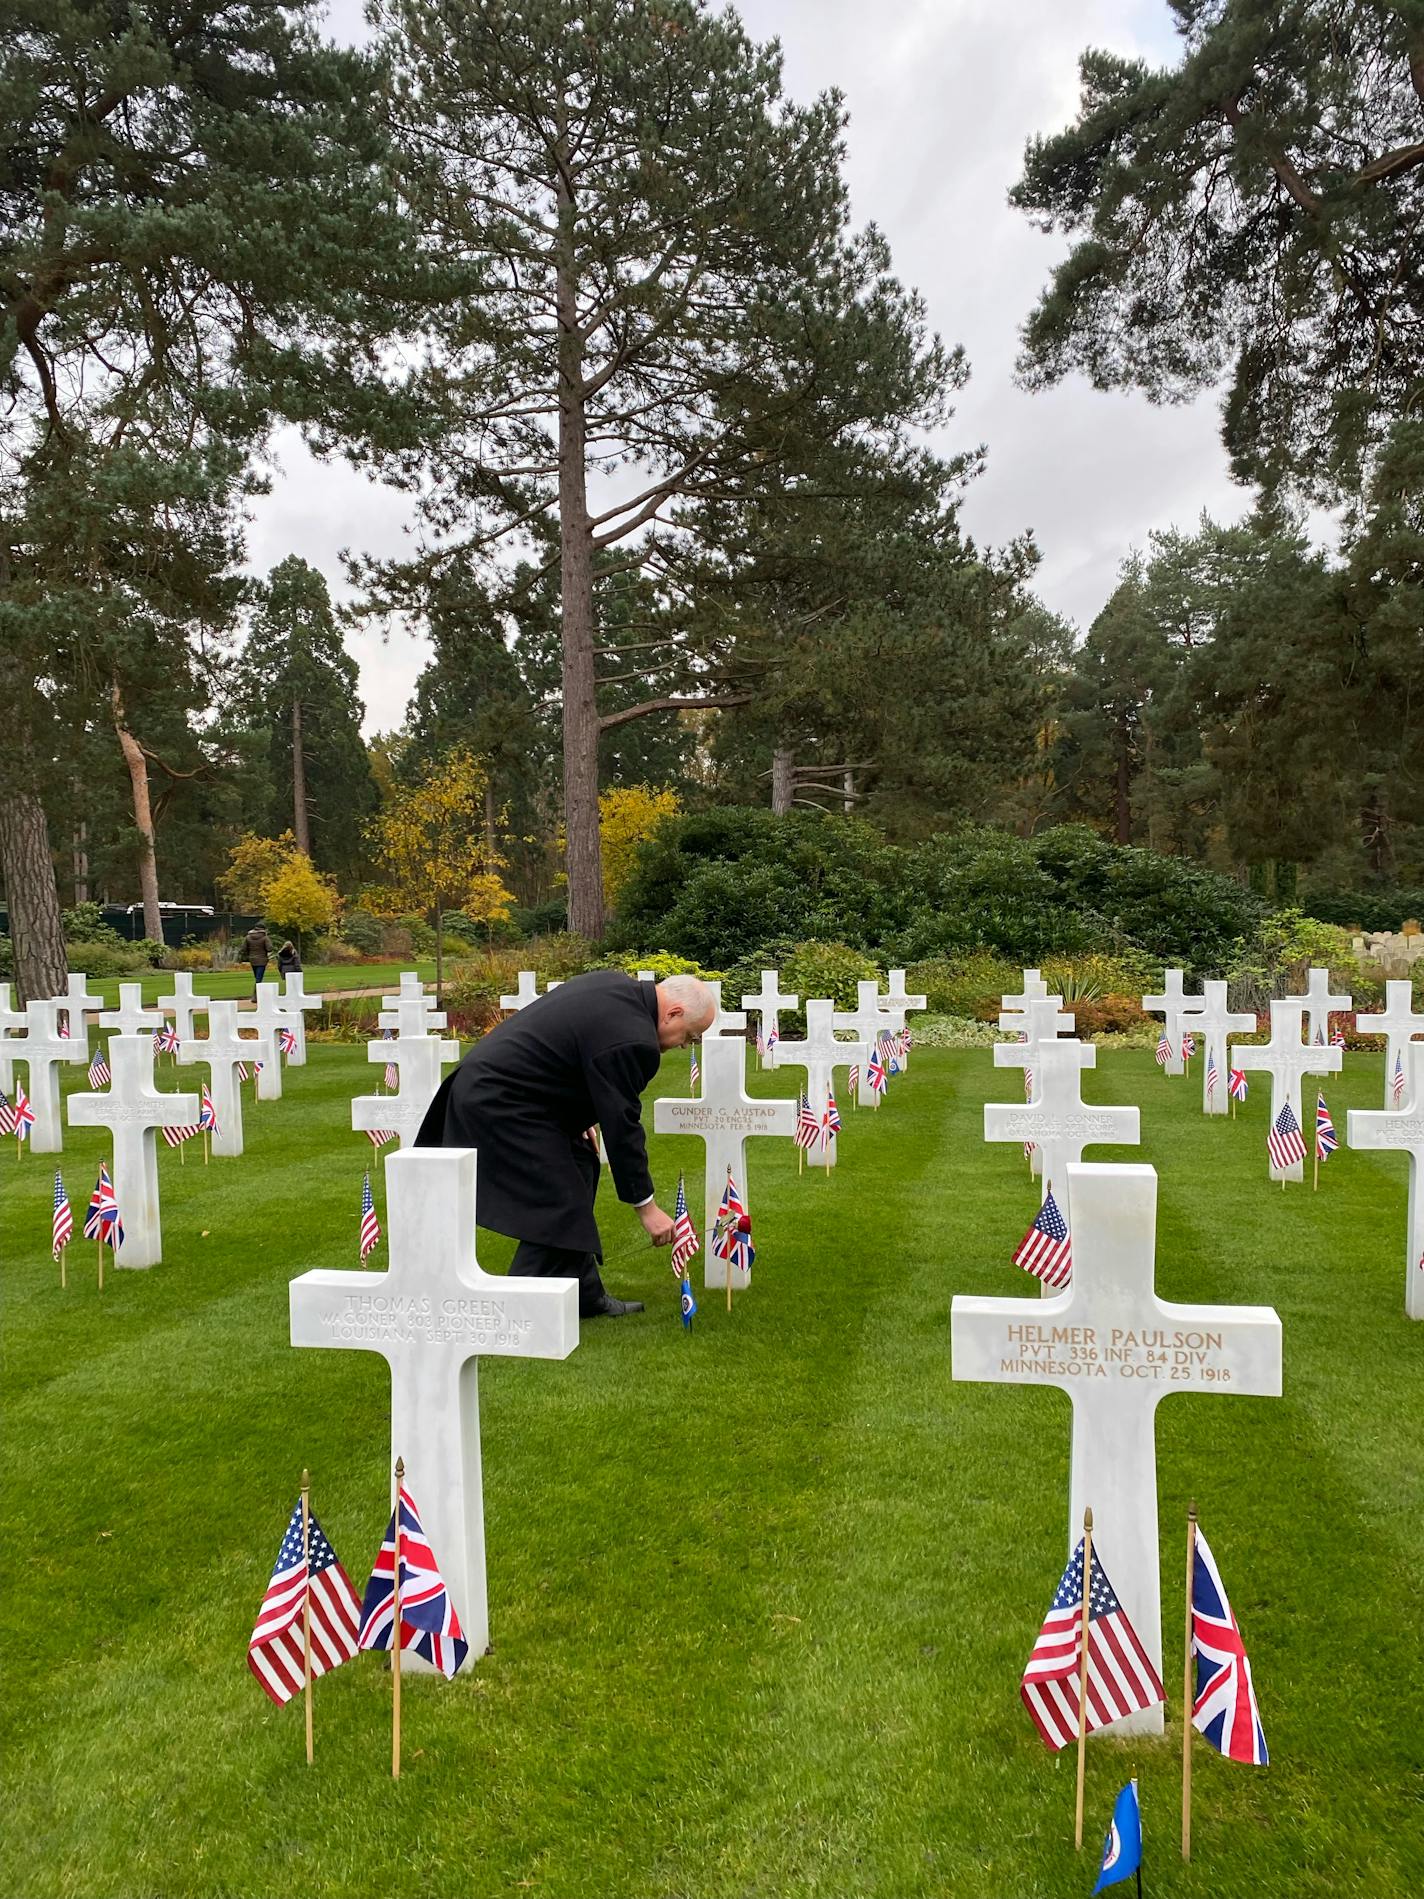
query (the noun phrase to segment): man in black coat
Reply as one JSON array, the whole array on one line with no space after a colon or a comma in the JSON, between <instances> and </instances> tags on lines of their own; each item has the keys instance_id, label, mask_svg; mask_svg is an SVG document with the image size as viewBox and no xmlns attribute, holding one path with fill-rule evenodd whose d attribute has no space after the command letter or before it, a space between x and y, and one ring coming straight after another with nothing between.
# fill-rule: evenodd
<instances>
[{"instance_id":1,"label":"man in black coat","mask_svg":"<svg viewBox=\"0 0 1424 1899\"><path fill-rule=\"evenodd\" d=\"M578 1278L581 1316L618 1316L643 1306L609 1296L601 1280L602 1247L593 1211L601 1166L591 1130L599 1126L619 1199L634 1206L654 1246L669 1244L674 1222L656 1203L640 1116L640 1095L658 1071L662 1051L686 1046L706 1032L715 1012L714 994L694 977L674 977L656 985L615 971L597 971L571 979L499 1024L482 1039L442 1083L421 1126L416 1145L472 1147L478 1150L477 1203L479 1225L520 1240L510 1270L518 1274Z\"/></svg>"}]
</instances>

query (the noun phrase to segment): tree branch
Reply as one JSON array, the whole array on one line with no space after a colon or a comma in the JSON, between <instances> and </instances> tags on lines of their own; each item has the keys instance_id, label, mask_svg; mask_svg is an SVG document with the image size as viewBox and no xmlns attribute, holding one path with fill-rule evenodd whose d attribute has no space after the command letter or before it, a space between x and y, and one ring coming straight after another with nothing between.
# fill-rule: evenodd
<instances>
[{"instance_id":1,"label":"tree branch","mask_svg":"<svg viewBox=\"0 0 1424 1899\"><path fill-rule=\"evenodd\" d=\"M755 696L750 692L740 692L693 698L670 696L650 700L599 718L599 730L604 731L659 711L729 707L750 703Z\"/></svg>"}]
</instances>

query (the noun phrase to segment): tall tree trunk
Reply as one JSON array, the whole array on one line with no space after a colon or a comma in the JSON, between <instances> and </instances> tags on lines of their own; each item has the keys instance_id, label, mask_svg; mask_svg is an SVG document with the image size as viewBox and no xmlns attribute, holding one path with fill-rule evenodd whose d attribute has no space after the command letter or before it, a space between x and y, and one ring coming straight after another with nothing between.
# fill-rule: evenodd
<instances>
[{"instance_id":1,"label":"tall tree trunk","mask_svg":"<svg viewBox=\"0 0 1424 1899\"><path fill-rule=\"evenodd\" d=\"M483 802L484 837L486 849L492 864L496 854L496 812L492 777L487 774L484 787Z\"/></svg>"},{"instance_id":2,"label":"tall tree trunk","mask_svg":"<svg viewBox=\"0 0 1424 1899\"><path fill-rule=\"evenodd\" d=\"M310 830L303 744L302 704L299 696L293 696L291 719L294 827L294 833L297 849L311 857Z\"/></svg>"},{"instance_id":3,"label":"tall tree trunk","mask_svg":"<svg viewBox=\"0 0 1424 1899\"><path fill-rule=\"evenodd\" d=\"M39 799L33 792L9 791L0 798L0 864L7 894L17 992L20 1002L46 999L64 990L67 966L55 871L50 852L45 814Z\"/></svg>"},{"instance_id":4,"label":"tall tree trunk","mask_svg":"<svg viewBox=\"0 0 1424 1899\"><path fill-rule=\"evenodd\" d=\"M794 754L790 749L778 747L774 750L772 762L771 807L774 815L787 815L791 812L794 790Z\"/></svg>"},{"instance_id":5,"label":"tall tree trunk","mask_svg":"<svg viewBox=\"0 0 1424 1899\"><path fill-rule=\"evenodd\" d=\"M74 902L76 906L87 903L89 899L88 875L89 869L87 847L87 821L79 819L73 828L72 851Z\"/></svg>"},{"instance_id":6,"label":"tall tree trunk","mask_svg":"<svg viewBox=\"0 0 1424 1899\"><path fill-rule=\"evenodd\" d=\"M139 836L139 872L145 937L160 944L163 939L156 860L156 847L146 760L140 746L127 725L120 684L115 679L111 685L111 702L115 729L130 774L135 826Z\"/></svg>"},{"instance_id":7,"label":"tall tree trunk","mask_svg":"<svg viewBox=\"0 0 1424 1899\"><path fill-rule=\"evenodd\" d=\"M587 510L585 402L574 255L574 207L562 166L556 185L560 231L556 280L558 315L559 472L565 832L569 930L592 940L602 938L604 917L598 800L598 718L595 687L592 531Z\"/></svg>"},{"instance_id":8,"label":"tall tree trunk","mask_svg":"<svg viewBox=\"0 0 1424 1899\"><path fill-rule=\"evenodd\" d=\"M1130 845L1132 840L1131 831L1130 785L1128 740L1125 729L1120 728L1116 767L1116 841L1121 845Z\"/></svg>"}]
</instances>

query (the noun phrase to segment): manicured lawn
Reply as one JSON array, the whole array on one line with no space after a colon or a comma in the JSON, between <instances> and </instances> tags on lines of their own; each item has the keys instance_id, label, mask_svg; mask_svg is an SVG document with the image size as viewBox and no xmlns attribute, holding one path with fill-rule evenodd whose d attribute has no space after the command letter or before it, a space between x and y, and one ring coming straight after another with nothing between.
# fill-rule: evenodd
<instances>
[{"instance_id":1,"label":"manicured lawn","mask_svg":"<svg viewBox=\"0 0 1424 1899\"><path fill-rule=\"evenodd\" d=\"M348 1098L370 1084L364 1050L321 1046L276 1104L247 1104L248 1154L210 1167L163 1152L165 1264L93 1287L92 1246L75 1249L66 1293L48 1256L52 1163L0 1153L4 1335L5 1887L25 1895L522 1895L737 1899L779 1894L1041 1899L1089 1892L1097 1864L1072 1853L1073 1761L1046 1753L1017 1699L1018 1676L1064 1562L1069 1405L1060 1393L951 1383L947 1317L953 1292L1038 1293L1007 1261L1037 1198L1017 1151L981 1142L981 1103L1008 1095L986 1052L920 1051L886 1109L850 1117L836 1175L797 1180L794 1150L753 1142L756 1282L730 1316L711 1293L685 1337L664 1257L641 1247L631 1213L604 1208L611 1286L651 1302L643 1318L590 1324L569 1361L487 1364L481 1374L493 1653L455 1683L407 1682L405 1778L389 1781L389 1675L368 1656L318 1685L316 1768L303 1765L300 1707L273 1710L245 1669L245 1645L305 1463L314 1471L314 1505L360 1590L388 1515L386 1368L374 1355L289 1349L286 1282L308 1266L354 1266L364 1140L349 1131ZM1424 1883L1420 1591L1424 1562L1424 1328L1403 1319L1404 1161L1341 1150L1317 1195L1266 1183L1263 1087L1240 1122L1202 1120L1197 1085L1164 1080L1146 1052L1104 1054L1087 1094L1143 1105L1143 1149L1161 1171L1158 1288L1166 1297L1276 1304L1285 1325L1284 1398L1172 1397L1158 1413L1169 1730L1163 1742L1094 1743L1088 1767L1089 1836L1097 1841L1122 1778L1139 1773L1148 1836L1147 1892L1217 1899L1416 1894ZM1195 1859L1177 1859L1182 1513L1196 1497L1253 1661L1272 1763L1258 1772L1196 1752ZM1378 1105L1380 1058L1350 1054L1330 1107ZM698 1208L700 1142L653 1142L668 1204L682 1163ZM76 1132L61 1163L81 1212L104 1147ZM686 1058L673 1056L662 1085L686 1093ZM512 1244L483 1239L483 1263L502 1267Z\"/></svg>"},{"instance_id":2,"label":"manicured lawn","mask_svg":"<svg viewBox=\"0 0 1424 1899\"><path fill-rule=\"evenodd\" d=\"M339 965L308 965L304 973L307 994L384 987L398 989L402 970L414 967L424 981L434 981L435 961L412 964L409 960L382 963ZM229 970L192 972L194 992L215 999L252 1000L254 987L252 973L246 964ZM103 997L107 1007L117 1007L119 983L141 982L145 1006L173 991L173 972L164 970L147 970L138 974L118 978L90 979L88 990ZM264 980L279 986L273 961Z\"/></svg>"}]
</instances>

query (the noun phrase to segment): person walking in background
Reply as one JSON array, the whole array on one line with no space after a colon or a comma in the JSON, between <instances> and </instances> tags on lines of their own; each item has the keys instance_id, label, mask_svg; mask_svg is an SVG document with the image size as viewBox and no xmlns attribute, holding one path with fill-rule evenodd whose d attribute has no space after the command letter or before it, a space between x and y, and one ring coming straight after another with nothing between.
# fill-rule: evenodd
<instances>
[{"instance_id":1,"label":"person walking in background","mask_svg":"<svg viewBox=\"0 0 1424 1899\"><path fill-rule=\"evenodd\" d=\"M257 993L257 986L264 977L271 951L270 939L264 925L258 924L248 931L245 939L243 955L251 967L254 979L254 1001Z\"/></svg>"},{"instance_id":2,"label":"person walking in background","mask_svg":"<svg viewBox=\"0 0 1424 1899\"><path fill-rule=\"evenodd\" d=\"M292 941L287 940L280 946L277 956L279 978L284 979L291 974L301 972L302 966L298 952Z\"/></svg>"}]
</instances>

